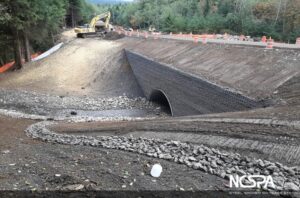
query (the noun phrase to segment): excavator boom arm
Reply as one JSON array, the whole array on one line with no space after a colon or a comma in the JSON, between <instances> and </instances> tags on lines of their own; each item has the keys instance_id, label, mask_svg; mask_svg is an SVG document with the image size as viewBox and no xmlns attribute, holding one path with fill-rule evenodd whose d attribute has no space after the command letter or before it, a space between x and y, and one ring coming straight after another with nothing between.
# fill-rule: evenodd
<instances>
[{"instance_id":1,"label":"excavator boom arm","mask_svg":"<svg viewBox=\"0 0 300 198\"><path fill-rule=\"evenodd\" d=\"M105 23L105 28L108 28L111 16L111 14L112 13L108 12Z\"/></svg>"},{"instance_id":2,"label":"excavator boom arm","mask_svg":"<svg viewBox=\"0 0 300 198\"><path fill-rule=\"evenodd\" d=\"M94 28L97 22L98 21L102 19L105 19L105 28L107 28L109 24L111 16L111 13L109 12L107 12L96 16L91 20L90 24L90 28Z\"/></svg>"},{"instance_id":3,"label":"excavator boom arm","mask_svg":"<svg viewBox=\"0 0 300 198\"><path fill-rule=\"evenodd\" d=\"M89 25L90 28L94 28L97 21L100 20L99 15L95 17L91 20L91 21Z\"/></svg>"}]
</instances>

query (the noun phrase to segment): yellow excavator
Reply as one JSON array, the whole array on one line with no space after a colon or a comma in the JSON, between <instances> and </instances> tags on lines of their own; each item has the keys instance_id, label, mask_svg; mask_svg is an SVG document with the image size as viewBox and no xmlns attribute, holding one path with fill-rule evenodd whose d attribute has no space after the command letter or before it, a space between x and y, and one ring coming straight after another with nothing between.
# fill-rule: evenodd
<instances>
[{"instance_id":1,"label":"yellow excavator","mask_svg":"<svg viewBox=\"0 0 300 198\"><path fill-rule=\"evenodd\" d=\"M156 32L156 28L152 25L151 26L150 24L149 29L148 31L152 33L152 32Z\"/></svg>"},{"instance_id":2,"label":"yellow excavator","mask_svg":"<svg viewBox=\"0 0 300 198\"><path fill-rule=\"evenodd\" d=\"M94 17L89 24L83 25L85 26L76 27L75 30L74 30L77 35L78 38L84 38L94 36L98 36L102 37L106 35L105 34L109 32L114 31L114 27L108 22L110 22L111 14L110 12L107 12L103 13Z\"/></svg>"}]
</instances>

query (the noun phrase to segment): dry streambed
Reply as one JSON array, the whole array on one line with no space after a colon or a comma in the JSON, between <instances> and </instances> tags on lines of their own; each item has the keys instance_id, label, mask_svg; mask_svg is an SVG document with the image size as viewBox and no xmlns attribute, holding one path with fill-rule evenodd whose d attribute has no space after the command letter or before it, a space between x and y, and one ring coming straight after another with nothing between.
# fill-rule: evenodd
<instances>
[{"instance_id":1,"label":"dry streambed","mask_svg":"<svg viewBox=\"0 0 300 198\"><path fill-rule=\"evenodd\" d=\"M0 108L4 110L9 114L9 111L16 112L20 112L24 114L33 115L46 119L57 120L64 120L74 118L79 118L86 119L87 121L95 117L148 117L166 116L166 114L162 112L159 106L146 100L145 98L140 97L130 98L125 95L116 97L104 98L99 98L84 96L58 96L33 92L17 90L10 90L0 89Z\"/></svg>"}]
</instances>

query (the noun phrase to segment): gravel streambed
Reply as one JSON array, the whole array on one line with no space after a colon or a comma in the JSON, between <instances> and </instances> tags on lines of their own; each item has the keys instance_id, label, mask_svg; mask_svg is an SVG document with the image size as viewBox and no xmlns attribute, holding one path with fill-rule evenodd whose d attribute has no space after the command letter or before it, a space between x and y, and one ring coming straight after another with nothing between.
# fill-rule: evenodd
<instances>
[{"instance_id":1,"label":"gravel streambed","mask_svg":"<svg viewBox=\"0 0 300 198\"><path fill-rule=\"evenodd\" d=\"M104 98L99 98L83 96L82 97L72 96L59 96L19 90L12 90L0 89L0 109L2 109L19 112L26 114L41 116L45 116L49 118L61 120L62 117L72 117L76 116L87 117L131 117L138 117L167 116L167 114L163 112L159 106L154 103L147 101L146 98L139 97L135 98L130 98L125 95L116 97Z\"/></svg>"}]
</instances>

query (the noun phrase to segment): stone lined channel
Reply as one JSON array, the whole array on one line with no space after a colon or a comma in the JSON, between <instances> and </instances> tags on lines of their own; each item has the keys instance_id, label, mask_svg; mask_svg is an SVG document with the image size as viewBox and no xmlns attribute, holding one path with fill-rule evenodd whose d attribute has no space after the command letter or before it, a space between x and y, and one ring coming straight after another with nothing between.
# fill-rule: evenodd
<instances>
[{"instance_id":1,"label":"stone lined channel","mask_svg":"<svg viewBox=\"0 0 300 198\"><path fill-rule=\"evenodd\" d=\"M30 126L26 130L26 134L30 137L48 142L63 144L78 145L107 148L108 149L115 149L138 153L140 154L184 164L191 168L209 173L229 180L229 175L251 175L255 174L266 175L271 175L274 181L275 187L269 186L266 190L273 192L284 190L293 191L298 191L300 184L300 169L297 167L288 167L278 162L274 162L242 156L238 153L222 152L216 149L202 145L196 145L188 143L183 143L179 141L167 141L150 138L140 138L117 136L86 136L82 135L78 136L55 133L47 128L56 123L50 122L40 122ZM245 183L250 182L245 179Z\"/></svg>"},{"instance_id":2,"label":"stone lined channel","mask_svg":"<svg viewBox=\"0 0 300 198\"><path fill-rule=\"evenodd\" d=\"M34 92L30 91L12 90L0 89L0 113L5 114L9 114L9 112L19 112L22 114L27 114L29 118L33 115L42 119L63 120L73 119L77 117L87 118L102 117L150 117L169 116L161 110L160 106L154 103L147 101L146 98L140 97L131 98L126 96L127 95L112 97L105 97L103 98L99 97L77 96L59 96Z\"/></svg>"}]
</instances>

